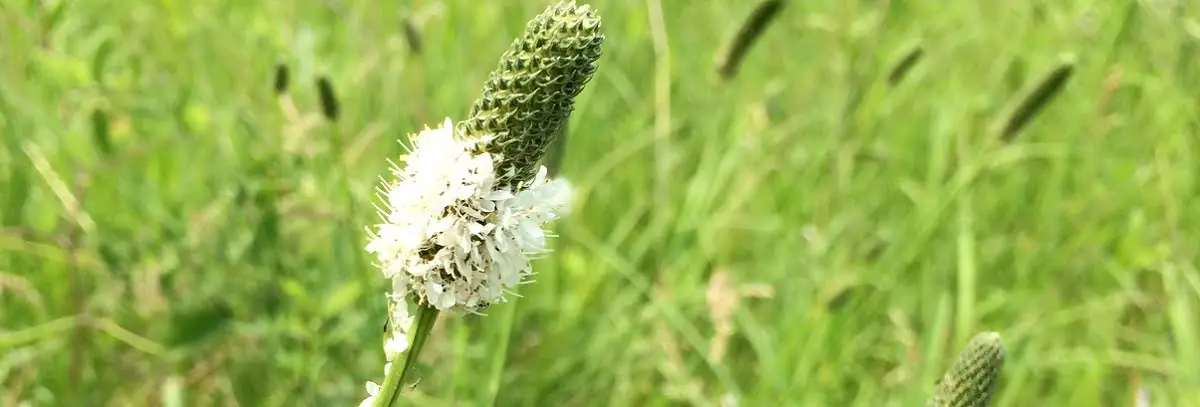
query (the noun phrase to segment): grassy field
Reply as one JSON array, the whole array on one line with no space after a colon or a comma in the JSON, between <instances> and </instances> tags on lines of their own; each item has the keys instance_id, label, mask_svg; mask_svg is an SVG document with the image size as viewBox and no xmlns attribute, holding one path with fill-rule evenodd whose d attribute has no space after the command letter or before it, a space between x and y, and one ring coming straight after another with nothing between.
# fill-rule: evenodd
<instances>
[{"instance_id":1,"label":"grassy field","mask_svg":"<svg viewBox=\"0 0 1200 407\"><path fill-rule=\"evenodd\" d=\"M723 43L752 11L753 2L596 0L607 39L598 74L578 100L560 172L579 188L571 216L557 225L556 254L536 263L538 282L522 289L523 299L490 309L488 317L442 318L420 365L411 404L426 406L920 406L956 352L978 331L998 331L1009 350L995 406L1132 406L1138 389L1146 389L1154 407L1200 405L1200 250L1200 206L1187 209L1200 190L1200 8L1171 0L961 2L791 1L763 33L730 81L716 74ZM385 284L364 249L376 182L403 147L395 140L448 117L462 119L503 50L547 1L128 1L0 0L0 406L349 406L362 400L364 381L381 379ZM1022 131L1006 136L999 130L1021 101L1063 60L1076 63L1062 89ZM322 119L315 81L328 75L341 101L338 121ZM290 67L289 93L279 98L271 87L277 63ZM917 46L923 53L902 76L892 72ZM405 19L420 37L406 36Z\"/></svg>"}]
</instances>

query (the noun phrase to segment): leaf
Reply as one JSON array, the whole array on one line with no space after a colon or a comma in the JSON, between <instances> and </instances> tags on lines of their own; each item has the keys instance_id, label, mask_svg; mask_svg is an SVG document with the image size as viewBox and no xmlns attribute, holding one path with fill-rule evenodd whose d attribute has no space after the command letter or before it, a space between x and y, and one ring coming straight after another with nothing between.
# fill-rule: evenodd
<instances>
[{"instance_id":1,"label":"leaf","mask_svg":"<svg viewBox=\"0 0 1200 407\"><path fill-rule=\"evenodd\" d=\"M293 279L285 279L281 285L284 293L292 300L299 303L307 303L309 297L307 291L302 284Z\"/></svg>"},{"instance_id":2,"label":"leaf","mask_svg":"<svg viewBox=\"0 0 1200 407\"><path fill-rule=\"evenodd\" d=\"M30 183L27 165L18 165L16 164L11 166L6 182L8 186L7 191L3 191L4 197L3 201L3 206L0 210L0 224L11 226L16 226L21 225L25 206L28 199L31 185Z\"/></svg>"},{"instance_id":3,"label":"leaf","mask_svg":"<svg viewBox=\"0 0 1200 407\"><path fill-rule=\"evenodd\" d=\"M331 317L341 313L350 307L362 294L362 286L356 281L342 284L328 299L325 303L322 310L322 315L326 317Z\"/></svg>"},{"instance_id":4,"label":"leaf","mask_svg":"<svg viewBox=\"0 0 1200 407\"><path fill-rule=\"evenodd\" d=\"M221 331L232 321L234 315L231 307L227 303L214 301L172 313L172 324L171 331L167 345L173 348L193 346Z\"/></svg>"},{"instance_id":5,"label":"leaf","mask_svg":"<svg viewBox=\"0 0 1200 407\"><path fill-rule=\"evenodd\" d=\"M98 47L93 57L91 69L93 79L98 83L104 84L104 71L113 52L114 48L114 42L111 37L103 39L101 44Z\"/></svg>"},{"instance_id":6,"label":"leaf","mask_svg":"<svg viewBox=\"0 0 1200 407\"><path fill-rule=\"evenodd\" d=\"M110 155L113 150L110 129L110 121L108 113L101 108L98 108L92 111L91 118L92 132L93 140L98 150L105 156Z\"/></svg>"}]
</instances>

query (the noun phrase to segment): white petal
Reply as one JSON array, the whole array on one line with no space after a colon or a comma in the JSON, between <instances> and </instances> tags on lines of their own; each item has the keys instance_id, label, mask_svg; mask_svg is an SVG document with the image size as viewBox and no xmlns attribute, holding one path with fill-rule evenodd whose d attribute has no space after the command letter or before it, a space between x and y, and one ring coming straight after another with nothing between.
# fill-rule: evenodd
<instances>
[{"instance_id":1,"label":"white petal","mask_svg":"<svg viewBox=\"0 0 1200 407\"><path fill-rule=\"evenodd\" d=\"M394 360L395 356L407 350L408 346L408 338L401 332L396 332L385 341L384 350L388 360Z\"/></svg>"}]
</instances>

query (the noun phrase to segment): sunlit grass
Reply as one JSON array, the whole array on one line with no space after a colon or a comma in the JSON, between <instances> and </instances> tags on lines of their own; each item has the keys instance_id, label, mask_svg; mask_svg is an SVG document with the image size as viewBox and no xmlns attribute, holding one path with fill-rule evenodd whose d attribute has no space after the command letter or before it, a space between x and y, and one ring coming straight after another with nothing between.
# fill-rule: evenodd
<instances>
[{"instance_id":1,"label":"sunlit grass","mask_svg":"<svg viewBox=\"0 0 1200 407\"><path fill-rule=\"evenodd\" d=\"M580 205L560 224L554 257L539 261L537 283L522 289L523 300L489 309L490 318L447 318L436 329L409 396L415 405L715 405L734 397L743 405L919 406L971 334L987 330L1001 333L1009 352L995 405L1130 405L1139 386L1147 388L1156 407L1200 399L1197 252L1200 213L1189 204L1197 195L1200 64L1200 20L1193 7L1169 2L788 2L753 44L731 80L720 80L717 55L754 7L753 2L606 1L589 2L604 16L605 53L571 120L561 174L577 185ZM546 2L365 2L6 2L0 9L0 405L162 405L176 388L187 405L353 405L362 398L362 383L382 373L383 287L364 250L366 225L373 224L372 191L405 134L465 113L499 54ZM1005 143L995 129L1066 55L1076 62L1071 78L1020 132ZM316 82L324 74L336 87L341 113L336 124L321 118ZM278 62L291 67L289 94L280 99L271 83ZM899 82L888 77L916 44L924 51ZM411 52L405 18L421 36L421 53Z\"/></svg>"}]
</instances>

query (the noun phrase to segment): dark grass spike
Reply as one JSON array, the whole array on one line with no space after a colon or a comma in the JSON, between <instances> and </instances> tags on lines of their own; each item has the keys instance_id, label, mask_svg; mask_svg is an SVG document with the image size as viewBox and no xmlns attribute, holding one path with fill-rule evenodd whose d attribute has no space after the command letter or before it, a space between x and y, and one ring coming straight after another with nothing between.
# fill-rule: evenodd
<instances>
[{"instance_id":1,"label":"dark grass spike","mask_svg":"<svg viewBox=\"0 0 1200 407\"><path fill-rule=\"evenodd\" d=\"M407 46L412 54L417 55L421 55L423 48L423 40L417 27L411 18L404 18L402 21L402 27Z\"/></svg>"},{"instance_id":2,"label":"dark grass spike","mask_svg":"<svg viewBox=\"0 0 1200 407\"><path fill-rule=\"evenodd\" d=\"M845 310L852 309L855 307L847 307L848 305L867 302L877 295L878 291L874 286L868 284L856 283L851 283L837 289L838 290L826 295L824 304L827 311L832 312L839 312Z\"/></svg>"},{"instance_id":3,"label":"dark grass spike","mask_svg":"<svg viewBox=\"0 0 1200 407\"><path fill-rule=\"evenodd\" d=\"M277 63L275 70L273 87L276 95L282 95L288 92L290 77L289 67L284 63Z\"/></svg>"},{"instance_id":4,"label":"dark grass spike","mask_svg":"<svg viewBox=\"0 0 1200 407\"><path fill-rule=\"evenodd\" d=\"M67 6L66 2L37 2L41 5L38 9L40 19L40 45L44 48L51 48L54 44L51 42L53 38L51 34L64 20L64 16Z\"/></svg>"},{"instance_id":5,"label":"dark grass spike","mask_svg":"<svg viewBox=\"0 0 1200 407\"><path fill-rule=\"evenodd\" d=\"M105 156L112 154L113 150L110 129L110 121L108 113L103 108L97 108L91 112L90 118L93 140L98 150Z\"/></svg>"},{"instance_id":6,"label":"dark grass spike","mask_svg":"<svg viewBox=\"0 0 1200 407\"><path fill-rule=\"evenodd\" d=\"M105 38L93 56L91 68L93 78L100 83L104 83L106 69L111 58L116 45L114 40L110 38Z\"/></svg>"},{"instance_id":7,"label":"dark grass spike","mask_svg":"<svg viewBox=\"0 0 1200 407\"><path fill-rule=\"evenodd\" d=\"M750 48L780 12L785 4L784 0L764 0L758 4L735 34L727 43L718 61L717 71L723 80L729 80L736 76L741 63Z\"/></svg>"},{"instance_id":8,"label":"dark grass spike","mask_svg":"<svg viewBox=\"0 0 1200 407\"><path fill-rule=\"evenodd\" d=\"M1041 80L1035 89L1026 96L1012 113L1004 122L1000 135L1001 141L1010 141L1060 93L1063 87L1072 75L1076 64L1073 58L1067 58L1062 61Z\"/></svg>"},{"instance_id":9,"label":"dark grass spike","mask_svg":"<svg viewBox=\"0 0 1200 407\"><path fill-rule=\"evenodd\" d=\"M927 402L926 407L986 407L991 403L1005 359L1006 351L999 334L995 332L984 332L973 337L965 348L958 356L951 367L937 384L933 395Z\"/></svg>"},{"instance_id":10,"label":"dark grass spike","mask_svg":"<svg viewBox=\"0 0 1200 407\"><path fill-rule=\"evenodd\" d=\"M895 86L899 84L924 56L924 47L918 42L889 70L888 81L889 86Z\"/></svg>"},{"instance_id":11,"label":"dark grass spike","mask_svg":"<svg viewBox=\"0 0 1200 407\"><path fill-rule=\"evenodd\" d=\"M340 106L332 84L328 77L322 75L317 81L319 97L323 115L330 121L336 122L339 116L340 110Z\"/></svg>"}]
</instances>

